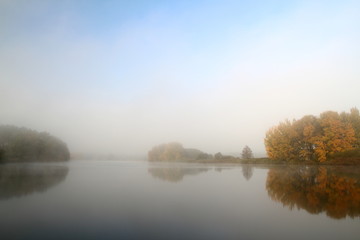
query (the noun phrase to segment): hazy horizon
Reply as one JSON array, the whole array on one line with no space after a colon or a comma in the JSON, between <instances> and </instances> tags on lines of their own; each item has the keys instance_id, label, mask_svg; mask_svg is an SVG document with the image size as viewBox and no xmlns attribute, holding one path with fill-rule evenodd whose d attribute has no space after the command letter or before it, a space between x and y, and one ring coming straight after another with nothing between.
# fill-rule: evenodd
<instances>
[{"instance_id":1,"label":"hazy horizon","mask_svg":"<svg viewBox=\"0 0 360 240\"><path fill-rule=\"evenodd\" d=\"M155 145L176 141L182 143L187 148L197 148L205 152L238 153L246 144L252 149L256 157L266 155L263 140L268 129L286 119L300 118L305 115L317 115L328 110L341 112L360 105L360 70L360 1L354 1L123 1L20 1L0 0L0 124L8 124L48 132L66 142L71 152L85 152L109 154L144 155Z\"/></svg>"}]
</instances>

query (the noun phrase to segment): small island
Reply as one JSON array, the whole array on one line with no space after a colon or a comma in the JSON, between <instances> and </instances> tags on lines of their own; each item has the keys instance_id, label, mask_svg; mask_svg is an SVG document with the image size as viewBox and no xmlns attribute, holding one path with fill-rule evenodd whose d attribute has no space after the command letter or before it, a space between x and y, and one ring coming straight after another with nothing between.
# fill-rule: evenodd
<instances>
[{"instance_id":1,"label":"small island","mask_svg":"<svg viewBox=\"0 0 360 240\"><path fill-rule=\"evenodd\" d=\"M30 129L7 125L2 125L0 128L0 162L34 162L57 161L66 161L70 159L70 154L67 145L61 140L45 132L38 132Z\"/></svg>"},{"instance_id":2,"label":"small island","mask_svg":"<svg viewBox=\"0 0 360 240\"><path fill-rule=\"evenodd\" d=\"M149 151L148 154L148 160L151 161L180 161L203 160L209 160L213 159L213 155L205 153L197 149L189 148L184 148L181 143L175 142L170 142L172 143L163 144L156 146Z\"/></svg>"},{"instance_id":3,"label":"small island","mask_svg":"<svg viewBox=\"0 0 360 240\"><path fill-rule=\"evenodd\" d=\"M153 147L148 153L148 161L173 162L177 161L188 162L215 163L246 163L252 161L262 162L264 163L269 160L265 158L259 158L255 159L253 156L252 150L247 146L244 147L241 155L241 158L233 156L228 155L224 155L220 152L213 155L194 148L184 148L181 143L175 142L170 142Z\"/></svg>"}]
</instances>

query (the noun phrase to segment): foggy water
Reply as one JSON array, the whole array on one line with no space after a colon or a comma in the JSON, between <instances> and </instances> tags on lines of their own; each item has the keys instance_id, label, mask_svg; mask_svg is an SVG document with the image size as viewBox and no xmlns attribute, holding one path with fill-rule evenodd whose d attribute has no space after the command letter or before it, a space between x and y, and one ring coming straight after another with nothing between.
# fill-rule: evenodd
<instances>
[{"instance_id":1,"label":"foggy water","mask_svg":"<svg viewBox=\"0 0 360 240\"><path fill-rule=\"evenodd\" d=\"M0 166L0 239L237 239L358 239L360 235L360 170L352 167L257 166L247 165L216 165L177 163L164 163L102 161L73 161L68 163L40 164L5 164Z\"/></svg>"}]
</instances>

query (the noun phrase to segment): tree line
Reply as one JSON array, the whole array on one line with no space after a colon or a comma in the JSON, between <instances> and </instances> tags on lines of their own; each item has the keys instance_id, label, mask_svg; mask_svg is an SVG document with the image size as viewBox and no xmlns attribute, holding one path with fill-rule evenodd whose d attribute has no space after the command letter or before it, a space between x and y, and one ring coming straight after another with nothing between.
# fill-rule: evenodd
<instances>
[{"instance_id":1,"label":"tree line","mask_svg":"<svg viewBox=\"0 0 360 240\"><path fill-rule=\"evenodd\" d=\"M239 159L233 156L224 155L219 152L213 155L211 154L205 153L197 149L189 148L184 148L181 143L174 142L170 142L153 147L148 153L148 161L181 161L204 160L217 160L215 161L222 160L234 160ZM249 146L245 146L241 154L242 159L249 159L253 158L253 153Z\"/></svg>"},{"instance_id":2,"label":"tree line","mask_svg":"<svg viewBox=\"0 0 360 240\"><path fill-rule=\"evenodd\" d=\"M153 147L148 153L148 160L151 161L174 161L187 160L191 160L198 159L196 160L205 159L211 159L214 157L210 154L208 154L201 151L197 149L187 149L183 147L180 143L175 142L171 142L169 143L163 144Z\"/></svg>"},{"instance_id":3,"label":"tree line","mask_svg":"<svg viewBox=\"0 0 360 240\"><path fill-rule=\"evenodd\" d=\"M0 162L31 161L60 161L69 160L70 154L67 145L61 140L45 132L38 132L30 129L7 125L2 125L0 128Z\"/></svg>"},{"instance_id":4,"label":"tree line","mask_svg":"<svg viewBox=\"0 0 360 240\"><path fill-rule=\"evenodd\" d=\"M266 133L265 142L266 150L269 158L289 162L303 162L308 161L325 162L335 155L344 152L353 150L356 154L360 148L360 116L358 108L352 108L349 113L345 112L339 113L332 111L328 111L321 113L319 117L308 115L298 120L291 121L287 120L272 128Z\"/></svg>"}]
</instances>

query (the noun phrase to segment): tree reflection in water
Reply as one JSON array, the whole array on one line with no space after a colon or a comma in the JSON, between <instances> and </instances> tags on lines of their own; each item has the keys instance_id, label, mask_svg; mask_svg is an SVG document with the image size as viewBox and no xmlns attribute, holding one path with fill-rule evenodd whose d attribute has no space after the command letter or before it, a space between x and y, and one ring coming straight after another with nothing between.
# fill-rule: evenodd
<instances>
[{"instance_id":1,"label":"tree reflection in water","mask_svg":"<svg viewBox=\"0 0 360 240\"><path fill-rule=\"evenodd\" d=\"M190 175L196 175L200 173L207 172L207 171L213 169L211 168L205 168L199 167L195 168L189 167L149 167L148 172L155 178L159 178L159 179L171 182L177 182L182 181L185 176ZM243 164L241 167L242 173L245 179L248 180L252 177L253 173L253 165L247 164ZM222 172L224 170L228 170L232 168L224 167L215 167L214 170L218 172Z\"/></svg>"},{"instance_id":2,"label":"tree reflection in water","mask_svg":"<svg viewBox=\"0 0 360 240\"><path fill-rule=\"evenodd\" d=\"M205 172L209 170L208 168L192 168L172 167L152 167L154 168L149 168L148 171L154 178L159 178L159 179L171 182L178 182L183 180L184 176L189 175L196 175L200 173Z\"/></svg>"},{"instance_id":3,"label":"tree reflection in water","mask_svg":"<svg viewBox=\"0 0 360 240\"><path fill-rule=\"evenodd\" d=\"M317 214L324 212L330 217L336 219L344 218L348 216L352 218L360 216L360 182L359 169L344 167L323 167L296 166L292 167L286 167L270 169L267 177L266 188L271 199L280 202L291 209L304 209L310 213Z\"/></svg>"},{"instance_id":4,"label":"tree reflection in water","mask_svg":"<svg viewBox=\"0 0 360 240\"><path fill-rule=\"evenodd\" d=\"M253 166L248 164L243 164L242 167L242 173L245 179L248 180L252 177L253 173Z\"/></svg>"},{"instance_id":5,"label":"tree reflection in water","mask_svg":"<svg viewBox=\"0 0 360 240\"><path fill-rule=\"evenodd\" d=\"M38 164L32 165L24 164L18 163L20 164L8 164L0 165L0 200L4 199L8 199L14 197L20 197L38 192L43 192L54 186L58 184L65 179L69 171L68 167L64 166L55 166Z\"/></svg>"}]
</instances>

